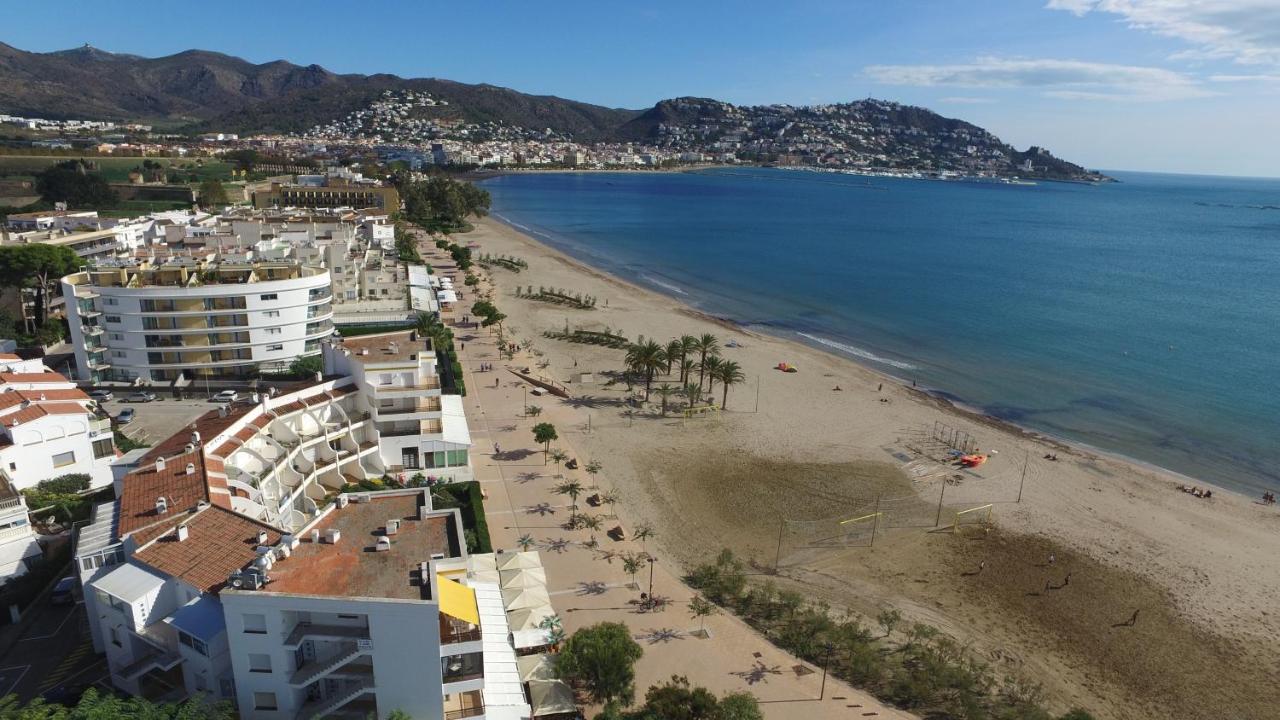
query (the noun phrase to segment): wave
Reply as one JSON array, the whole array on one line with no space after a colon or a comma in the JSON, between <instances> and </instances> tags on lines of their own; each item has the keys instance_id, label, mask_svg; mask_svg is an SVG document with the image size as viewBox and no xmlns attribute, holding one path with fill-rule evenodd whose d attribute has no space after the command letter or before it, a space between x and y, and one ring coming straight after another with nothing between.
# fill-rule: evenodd
<instances>
[{"instance_id":1,"label":"wave","mask_svg":"<svg viewBox=\"0 0 1280 720\"><path fill-rule=\"evenodd\" d=\"M645 280L653 284L678 294L687 296L688 292L677 286L663 281L646 274L641 274L640 277Z\"/></svg>"},{"instance_id":2,"label":"wave","mask_svg":"<svg viewBox=\"0 0 1280 720\"><path fill-rule=\"evenodd\" d=\"M822 345L830 347L851 355L871 361L906 370L916 369L916 366L910 363L882 357L863 349L821 337L798 331L799 335Z\"/></svg>"}]
</instances>

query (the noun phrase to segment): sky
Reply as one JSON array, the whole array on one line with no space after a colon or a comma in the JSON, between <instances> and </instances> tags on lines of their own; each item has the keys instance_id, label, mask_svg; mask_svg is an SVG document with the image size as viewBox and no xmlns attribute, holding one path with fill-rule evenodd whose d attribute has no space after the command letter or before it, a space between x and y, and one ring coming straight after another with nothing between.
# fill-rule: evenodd
<instances>
[{"instance_id":1,"label":"sky","mask_svg":"<svg viewBox=\"0 0 1280 720\"><path fill-rule=\"evenodd\" d=\"M89 44L104 50L158 56L195 48L220 51L259 63L282 59L346 73L382 72L498 85L616 107L645 108L664 98L693 95L743 104L815 104L877 97L922 106L981 125L1019 148L1038 144L1087 168L1280 177L1280 0L774 0L655 0L624 4L589 0L492 0L483 3L425 0L221 2L196 15L185 2L143 0L5 3L0 40L23 50L51 51Z\"/></svg>"}]
</instances>

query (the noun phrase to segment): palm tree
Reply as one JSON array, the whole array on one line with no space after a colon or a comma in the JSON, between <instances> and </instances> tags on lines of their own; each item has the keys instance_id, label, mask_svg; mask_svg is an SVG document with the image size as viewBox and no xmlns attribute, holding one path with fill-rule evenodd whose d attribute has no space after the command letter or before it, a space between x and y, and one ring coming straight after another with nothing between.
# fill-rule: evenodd
<instances>
[{"instance_id":1,"label":"palm tree","mask_svg":"<svg viewBox=\"0 0 1280 720\"><path fill-rule=\"evenodd\" d=\"M741 370L740 365L734 361L723 361L717 369L716 373L716 377L723 385L722 406L723 410L727 403L727 394L731 385L739 384L745 380L745 376Z\"/></svg>"},{"instance_id":2,"label":"palm tree","mask_svg":"<svg viewBox=\"0 0 1280 720\"><path fill-rule=\"evenodd\" d=\"M645 541L653 537L655 533L652 527L648 525L638 525L633 532L632 541L642 541L642 547L645 547Z\"/></svg>"},{"instance_id":3,"label":"palm tree","mask_svg":"<svg viewBox=\"0 0 1280 720\"><path fill-rule=\"evenodd\" d=\"M654 390L661 402L661 413L664 418L667 413L669 400L672 395L676 394L677 390L672 386L666 383L664 383Z\"/></svg>"},{"instance_id":4,"label":"palm tree","mask_svg":"<svg viewBox=\"0 0 1280 720\"><path fill-rule=\"evenodd\" d=\"M562 462L568 458L568 455L561 448L557 448L550 451L549 456L552 460L558 464Z\"/></svg>"},{"instance_id":5,"label":"palm tree","mask_svg":"<svg viewBox=\"0 0 1280 720\"><path fill-rule=\"evenodd\" d=\"M673 339L667 345L665 349L666 361L665 375L670 376L677 360L681 359L681 354L683 350L683 346L679 340Z\"/></svg>"},{"instance_id":6,"label":"palm tree","mask_svg":"<svg viewBox=\"0 0 1280 720\"><path fill-rule=\"evenodd\" d=\"M719 355L709 355L701 365L700 371L705 372L707 379L707 394L713 396L714 385L717 380L717 376L719 369L723 362Z\"/></svg>"},{"instance_id":7,"label":"palm tree","mask_svg":"<svg viewBox=\"0 0 1280 720\"><path fill-rule=\"evenodd\" d=\"M635 577L642 568L644 562L639 555L632 553L627 553L623 558L623 569L631 578L631 585L638 588L635 581Z\"/></svg>"},{"instance_id":8,"label":"palm tree","mask_svg":"<svg viewBox=\"0 0 1280 720\"><path fill-rule=\"evenodd\" d=\"M532 546L536 544L535 541L530 534L523 534L518 538L517 543L521 548L522 551L528 551Z\"/></svg>"},{"instance_id":9,"label":"palm tree","mask_svg":"<svg viewBox=\"0 0 1280 720\"><path fill-rule=\"evenodd\" d=\"M687 382L689 369L693 366L691 363L687 365L689 353L696 351L697 347L698 339L691 335L686 334L679 339L680 347L680 366L681 372L680 383L683 384Z\"/></svg>"},{"instance_id":10,"label":"palm tree","mask_svg":"<svg viewBox=\"0 0 1280 720\"><path fill-rule=\"evenodd\" d=\"M682 358L679 363L680 379L680 384L682 385L687 384L693 369L696 363L691 358Z\"/></svg>"},{"instance_id":11,"label":"palm tree","mask_svg":"<svg viewBox=\"0 0 1280 720\"><path fill-rule=\"evenodd\" d=\"M662 346L651 340L630 345L624 362L632 369L642 374L645 379L645 401L649 400L651 383L656 372L666 364L666 354Z\"/></svg>"},{"instance_id":12,"label":"palm tree","mask_svg":"<svg viewBox=\"0 0 1280 720\"><path fill-rule=\"evenodd\" d=\"M590 460L584 467L585 473L586 471L591 479L592 486L593 488L598 487L598 482L596 477L602 468L602 464L595 460Z\"/></svg>"},{"instance_id":13,"label":"palm tree","mask_svg":"<svg viewBox=\"0 0 1280 720\"><path fill-rule=\"evenodd\" d=\"M580 482L575 479L570 479L561 483L554 488L554 492L571 497L571 514L576 514L577 507L576 503L579 496L584 489Z\"/></svg>"},{"instance_id":14,"label":"palm tree","mask_svg":"<svg viewBox=\"0 0 1280 720\"><path fill-rule=\"evenodd\" d=\"M705 333L696 340L694 349L700 353L699 366L700 373L699 384L700 389L704 379L705 363L708 355L714 353L719 347L717 338L713 335L709 333Z\"/></svg>"},{"instance_id":15,"label":"palm tree","mask_svg":"<svg viewBox=\"0 0 1280 720\"><path fill-rule=\"evenodd\" d=\"M702 395L701 386L692 383L688 383L682 388L682 393L686 398L688 406L691 408L695 406Z\"/></svg>"}]
</instances>

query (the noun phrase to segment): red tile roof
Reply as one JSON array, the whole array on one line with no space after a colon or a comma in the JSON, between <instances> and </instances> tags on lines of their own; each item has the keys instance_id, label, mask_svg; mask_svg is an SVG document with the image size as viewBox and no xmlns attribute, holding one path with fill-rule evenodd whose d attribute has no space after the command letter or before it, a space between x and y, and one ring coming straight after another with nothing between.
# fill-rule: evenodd
<instances>
[{"instance_id":1,"label":"red tile roof","mask_svg":"<svg viewBox=\"0 0 1280 720\"><path fill-rule=\"evenodd\" d=\"M282 537L278 530L223 508L212 506L184 519L188 530L187 540L177 540L176 523L165 526L165 530L134 554L135 558L170 576L179 577L205 592L217 593L231 575L255 560L259 531L265 531L267 535L266 545L276 545Z\"/></svg>"},{"instance_id":2,"label":"red tile roof","mask_svg":"<svg viewBox=\"0 0 1280 720\"><path fill-rule=\"evenodd\" d=\"M36 383L42 382L55 383L69 383L70 381L64 376L55 372L50 371L39 373L0 373L0 381L7 382Z\"/></svg>"},{"instance_id":3,"label":"red tile roof","mask_svg":"<svg viewBox=\"0 0 1280 720\"><path fill-rule=\"evenodd\" d=\"M134 531L165 520L167 515L188 511L201 500L214 502L209 490L201 449L166 458L164 470L157 470L154 459L125 477L121 496L118 502L118 534L123 537ZM156 511L156 500L163 495L168 505L168 512L162 515ZM189 463L195 466L194 472L188 474L186 468ZM230 502L228 497L225 501L229 507Z\"/></svg>"}]
</instances>

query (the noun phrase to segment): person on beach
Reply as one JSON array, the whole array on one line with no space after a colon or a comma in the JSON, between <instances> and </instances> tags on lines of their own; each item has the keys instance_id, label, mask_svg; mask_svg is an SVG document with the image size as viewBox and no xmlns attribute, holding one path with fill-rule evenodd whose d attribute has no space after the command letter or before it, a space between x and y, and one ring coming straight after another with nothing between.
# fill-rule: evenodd
<instances>
[{"instance_id":1,"label":"person on beach","mask_svg":"<svg viewBox=\"0 0 1280 720\"><path fill-rule=\"evenodd\" d=\"M1056 557L1054 553L1050 553L1048 557L1048 565L1053 566L1056 561Z\"/></svg>"},{"instance_id":2,"label":"person on beach","mask_svg":"<svg viewBox=\"0 0 1280 720\"><path fill-rule=\"evenodd\" d=\"M494 447L494 454L497 455L501 453L499 444L495 442Z\"/></svg>"}]
</instances>

